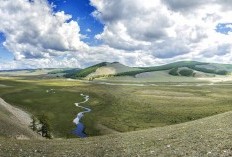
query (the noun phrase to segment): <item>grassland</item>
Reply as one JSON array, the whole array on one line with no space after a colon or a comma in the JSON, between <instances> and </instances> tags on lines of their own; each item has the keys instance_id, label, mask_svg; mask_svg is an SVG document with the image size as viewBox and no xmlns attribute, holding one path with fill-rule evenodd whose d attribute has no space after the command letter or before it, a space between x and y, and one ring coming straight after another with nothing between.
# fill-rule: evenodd
<instances>
[{"instance_id":1,"label":"grassland","mask_svg":"<svg viewBox=\"0 0 232 157\"><path fill-rule=\"evenodd\" d=\"M218 84L210 86L206 85L199 86L194 83L189 83L179 86L179 83L157 83L155 87L150 85L144 86L133 86L111 85L98 84L74 80L69 81L65 79L49 79L41 80L21 78L0 78L0 84L5 85L0 87L0 96L9 103L24 109L36 116L41 114L45 114L49 117L53 132L55 137L70 138L75 137L70 133L75 127L72 122L76 115L81 110L75 107L74 103L83 100L79 93L84 93L90 95L90 101L85 105L92 109L92 112L85 115L83 121L86 127L86 131L89 136L103 135L108 133L101 126L121 132L133 131L182 123L214 115L232 110L232 98L230 94L232 89L232 84L222 85ZM46 92L50 89L54 89L54 92Z\"/></svg>"}]
</instances>

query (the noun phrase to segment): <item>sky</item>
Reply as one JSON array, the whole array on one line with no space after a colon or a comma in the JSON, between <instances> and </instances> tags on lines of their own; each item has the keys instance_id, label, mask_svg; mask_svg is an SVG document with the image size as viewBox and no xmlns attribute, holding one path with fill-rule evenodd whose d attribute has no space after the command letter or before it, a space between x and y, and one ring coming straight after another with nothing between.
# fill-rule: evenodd
<instances>
[{"instance_id":1,"label":"sky","mask_svg":"<svg viewBox=\"0 0 232 157\"><path fill-rule=\"evenodd\" d=\"M182 0L119 0L115 1L109 0L6 0L2 0L0 7L0 70L32 68L59 68L74 67L83 68L104 61L112 62L117 61L129 66L154 66L182 60L192 60L205 62L232 63L232 1L228 0L208 0L202 1L194 0L190 1Z\"/></svg>"}]
</instances>

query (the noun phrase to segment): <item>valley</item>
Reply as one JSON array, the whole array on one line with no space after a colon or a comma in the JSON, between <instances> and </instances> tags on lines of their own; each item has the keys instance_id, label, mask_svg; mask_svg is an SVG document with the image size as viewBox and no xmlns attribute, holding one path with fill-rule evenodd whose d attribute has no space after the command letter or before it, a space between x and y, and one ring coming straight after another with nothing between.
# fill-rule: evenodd
<instances>
[{"instance_id":1,"label":"valley","mask_svg":"<svg viewBox=\"0 0 232 157\"><path fill-rule=\"evenodd\" d=\"M223 119L224 116L230 117L232 109L232 99L230 94L232 89L232 83L229 74L225 75L212 74L201 72L201 76L174 76L169 73L173 66L168 70L163 70L139 73L134 76L129 75L123 76L118 76L110 74L105 74L90 80L89 78L95 75L95 71L82 78L65 78L67 74L56 76L58 73L51 77L50 73L29 76L22 73L20 76L14 76L13 72L6 75L0 73L0 97L8 103L27 112L36 117L43 115L47 116L51 129L53 139L47 141L45 145L53 150L61 144L66 149L74 153L73 142L83 146L78 151L78 153L91 156L91 151L85 151L84 145L88 144L95 145L93 151L99 150L98 155L101 156L107 153L106 150L110 151L114 154L116 150L122 155L135 152L136 149L141 148L137 153L143 153L148 155L173 153L174 149L177 154L182 153L187 153L191 146L183 148L184 144L189 140L199 143L198 136L207 136L204 132L206 126L214 130L210 130L213 136L218 134L219 128L223 129L222 140L228 138L228 127L232 124L227 119ZM24 149L27 148L26 153L35 155L47 154L52 157L54 151L43 150L34 153L30 152L36 148L43 148L42 142L37 137L36 133L32 136L25 127L22 128L18 126L9 119L8 112L4 109L0 113L2 115L0 120L11 127L1 127L0 132L0 144L4 146L2 150L7 150L12 153L19 153L23 156L23 152L17 152L13 150L8 150L8 147L12 147L10 140L5 144L2 143L6 137L12 140ZM80 139L71 132L76 127L72 121L83 109L74 105L77 102L85 102L87 99L80 94L84 93L91 98L84 106L92 110L80 120L85 125L85 132L88 138ZM17 136L22 136L30 141L23 141L14 140ZM138 141L134 144L130 143L138 136L145 144ZM114 147L106 147L110 143L114 143ZM173 146L177 148L182 147L182 151L175 150ZM197 151L198 155L209 153ZM13 126L17 131L10 133ZM30 142L35 142L35 146L30 146ZM105 66L103 72L110 72L107 69ZM213 120L218 126L211 124ZM224 148L228 154L232 152ZM221 125L220 121L227 121ZM129 152L128 146L133 149ZM113 63L116 68L118 63ZM98 72L102 69L95 68ZM225 146L230 143L224 142ZM215 142L213 137L211 142ZM194 155L194 150L190 152ZM168 144L172 141L173 145ZM207 141L206 137L202 138ZM126 149L125 153L122 149ZM206 124L204 127L202 123Z\"/></svg>"}]
</instances>

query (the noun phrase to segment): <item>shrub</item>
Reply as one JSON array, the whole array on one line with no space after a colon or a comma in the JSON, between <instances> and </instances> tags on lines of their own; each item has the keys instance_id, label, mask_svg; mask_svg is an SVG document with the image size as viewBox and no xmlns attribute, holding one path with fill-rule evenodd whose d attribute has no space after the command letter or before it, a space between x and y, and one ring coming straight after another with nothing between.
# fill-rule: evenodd
<instances>
[{"instance_id":1,"label":"shrub","mask_svg":"<svg viewBox=\"0 0 232 157\"><path fill-rule=\"evenodd\" d=\"M178 68L174 68L170 70L169 73L170 75L177 76L179 75L177 71L178 71Z\"/></svg>"}]
</instances>

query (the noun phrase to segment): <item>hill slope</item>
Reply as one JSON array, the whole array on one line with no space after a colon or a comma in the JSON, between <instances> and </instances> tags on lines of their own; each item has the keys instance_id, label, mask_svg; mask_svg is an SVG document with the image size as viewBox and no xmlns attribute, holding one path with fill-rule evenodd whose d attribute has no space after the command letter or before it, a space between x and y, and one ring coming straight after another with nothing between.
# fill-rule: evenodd
<instances>
[{"instance_id":1,"label":"hill slope","mask_svg":"<svg viewBox=\"0 0 232 157\"><path fill-rule=\"evenodd\" d=\"M119 76L134 76L141 73L147 72L160 71L176 69L180 68L185 67L201 72L215 74L222 75L226 75L232 72L232 65L224 64L206 63L202 62L190 61L179 61L181 62L176 62L164 65L152 67L145 67L140 70L129 72L123 72L116 75Z\"/></svg>"},{"instance_id":2,"label":"hill slope","mask_svg":"<svg viewBox=\"0 0 232 157\"><path fill-rule=\"evenodd\" d=\"M92 78L101 76L110 75L114 75L120 73L126 72L135 71L139 70L139 68L135 68L129 67L117 62L110 63L108 62L103 62L92 66L79 71L79 72L76 73L75 77L81 77Z\"/></svg>"},{"instance_id":3,"label":"hill slope","mask_svg":"<svg viewBox=\"0 0 232 157\"><path fill-rule=\"evenodd\" d=\"M7 103L2 99L0 97L0 137L8 137L20 139L21 138L27 138L25 139L32 138L39 138L41 137L36 134L28 127L30 123L30 118L28 114L14 107Z\"/></svg>"},{"instance_id":4,"label":"hill slope","mask_svg":"<svg viewBox=\"0 0 232 157\"><path fill-rule=\"evenodd\" d=\"M169 71L168 73L169 75L178 76L199 77L214 77L214 75L226 75L231 73L232 71L232 65L226 64L222 64L208 63L193 61L179 61L181 62L176 62L159 66L149 67L137 67L139 68L129 67L124 65L117 62L110 63L106 62L103 62L92 66L81 70L72 76L70 77L75 78L94 78L102 76L115 76L113 77L122 76L129 76L136 77L136 75L149 72L164 71Z\"/></svg>"},{"instance_id":5,"label":"hill slope","mask_svg":"<svg viewBox=\"0 0 232 157\"><path fill-rule=\"evenodd\" d=\"M0 157L9 156L9 154L13 156L80 156L100 156L173 156L232 156L232 151L231 147L232 143L231 139L232 117L232 112L228 112L222 114L198 120L190 122L164 127L140 131L96 137L92 137L83 139L57 140L30 140L22 141L0 138Z\"/></svg>"},{"instance_id":6,"label":"hill slope","mask_svg":"<svg viewBox=\"0 0 232 157\"><path fill-rule=\"evenodd\" d=\"M211 63L207 63L209 64L201 65L197 65L195 66L195 70L197 70L208 73L213 73L217 74L222 75L229 73L231 73L232 71L232 65L228 64L221 64Z\"/></svg>"}]
</instances>

